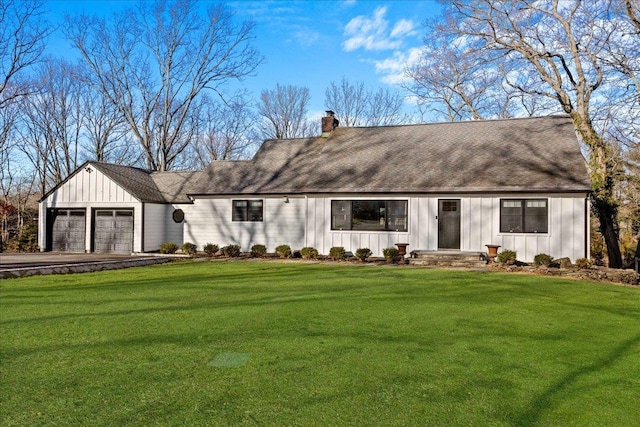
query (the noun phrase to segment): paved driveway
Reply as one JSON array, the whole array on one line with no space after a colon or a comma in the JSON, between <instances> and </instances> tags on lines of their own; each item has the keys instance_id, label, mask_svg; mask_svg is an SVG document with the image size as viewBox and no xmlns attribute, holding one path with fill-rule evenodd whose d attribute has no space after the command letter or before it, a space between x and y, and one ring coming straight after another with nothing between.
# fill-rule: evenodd
<instances>
[{"instance_id":1,"label":"paved driveway","mask_svg":"<svg viewBox=\"0 0 640 427\"><path fill-rule=\"evenodd\" d=\"M122 268L134 266L162 263L173 259L165 256L141 255L97 254L43 252L45 253L0 253L0 278L25 276L37 274L46 274L93 271L108 269Z\"/></svg>"},{"instance_id":2,"label":"paved driveway","mask_svg":"<svg viewBox=\"0 0 640 427\"><path fill-rule=\"evenodd\" d=\"M65 253L45 252L43 253L0 253L0 269L10 268L29 267L52 265L89 263L109 261L125 260L135 258L130 255L101 254Z\"/></svg>"}]
</instances>

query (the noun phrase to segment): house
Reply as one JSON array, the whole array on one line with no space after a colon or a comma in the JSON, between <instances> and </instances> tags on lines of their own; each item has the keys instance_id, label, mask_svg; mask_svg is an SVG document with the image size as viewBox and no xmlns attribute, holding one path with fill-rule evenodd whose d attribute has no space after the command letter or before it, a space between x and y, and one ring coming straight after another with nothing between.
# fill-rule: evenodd
<instances>
[{"instance_id":1,"label":"house","mask_svg":"<svg viewBox=\"0 0 640 427\"><path fill-rule=\"evenodd\" d=\"M221 245L238 244L246 251L254 244L265 244L271 251L279 244L289 244L294 250L310 245L326 255L332 246L342 246L350 252L366 246L380 257L384 248L406 241L412 250L437 250L486 251L485 245L492 244L517 251L519 259L530 261L539 253L574 259L589 256L589 176L570 117L565 116L376 127L338 127L331 113L323 118L321 137L265 141L250 161L215 161L203 172L151 172L135 168L88 161L41 200L40 247L47 250L106 252L144 252L157 250L163 241L192 242L201 248L209 242Z\"/></svg>"}]
</instances>

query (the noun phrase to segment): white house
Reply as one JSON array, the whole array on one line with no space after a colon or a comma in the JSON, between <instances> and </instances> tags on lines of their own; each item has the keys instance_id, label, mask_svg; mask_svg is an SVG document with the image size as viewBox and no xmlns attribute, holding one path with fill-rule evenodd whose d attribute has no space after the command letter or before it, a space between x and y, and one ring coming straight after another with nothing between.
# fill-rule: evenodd
<instances>
[{"instance_id":1,"label":"white house","mask_svg":"<svg viewBox=\"0 0 640 427\"><path fill-rule=\"evenodd\" d=\"M162 241L193 242L201 249L207 243L240 245L245 251L255 244L265 244L270 251L280 244L289 244L294 250L310 245L326 255L332 246L342 246L350 252L366 246L376 255L398 242L407 242L412 250L436 250L485 251L488 243L517 251L519 260L531 261L539 253L574 259L589 256L589 178L570 117L565 116L379 127L338 128L332 115L323 118L323 133L319 137L265 141L251 161L215 161L203 172L158 172L88 161L41 200L39 244L44 251L136 252L157 251Z\"/></svg>"}]
</instances>

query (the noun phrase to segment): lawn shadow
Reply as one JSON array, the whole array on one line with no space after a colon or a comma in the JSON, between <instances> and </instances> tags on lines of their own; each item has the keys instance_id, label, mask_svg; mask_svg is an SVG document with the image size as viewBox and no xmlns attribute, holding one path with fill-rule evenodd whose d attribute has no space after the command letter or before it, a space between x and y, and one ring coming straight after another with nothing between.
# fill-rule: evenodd
<instances>
[{"instance_id":1,"label":"lawn shadow","mask_svg":"<svg viewBox=\"0 0 640 427\"><path fill-rule=\"evenodd\" d=\"M564 376L550 386L542 393L533 399L529 408L513 420L511 424L515 426L528 425L538 425L543 423L542 417L544 413L549 411L556 405L559 398L566 394L566 389L576 382L580 378L611 366L617 361L627 354L640 351L638 347L640 344L640 333L636 336L624 341L613 349L596 363L591 365L580 368Z\"/></svg>"}]
</instances>

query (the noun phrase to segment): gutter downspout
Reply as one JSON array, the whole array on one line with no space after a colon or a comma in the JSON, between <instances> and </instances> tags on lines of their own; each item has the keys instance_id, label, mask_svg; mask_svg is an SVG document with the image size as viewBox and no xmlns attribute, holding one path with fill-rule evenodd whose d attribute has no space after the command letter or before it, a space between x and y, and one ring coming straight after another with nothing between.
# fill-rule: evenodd
<instances>
[{"instance_id":1,"label":"gutter downspout","mask_svg":"<svg viewBox=\"0 0 640 427\"><path fill-rule=\"evenodd\" d=\"M590 198L588 194L585 199L585 240L586 238L585 245L585 259L591 259L590 246L591 231L590 226L590 211L591 213Z\"/></svg>"},{"instance_id":2,"label":"gutter downspout","mask_svg":"<svg viewBox=\"0 0 640 427\"><path fill-rule=\"evenodd\" d=\"M145 202L141 202L141 248L140 252L143 253L145 252L145 215Z\"/></svg>"},{"instance_id":3,"label":"gutter downspout","mask_svg":"<svg viewBox=\"0 0 640 427\"><path fill-rule=\"evenodd\" d=\"M305 194L305 216L304 214L305 222L305 226L304 237L305 247L309 246L308 245L308 213L308 195Z\"/></svg>"}]
</instances>

